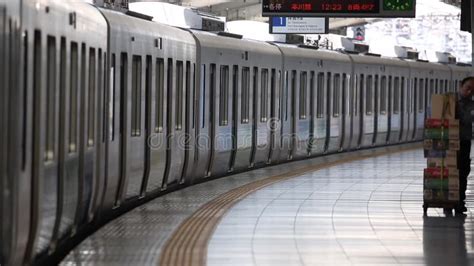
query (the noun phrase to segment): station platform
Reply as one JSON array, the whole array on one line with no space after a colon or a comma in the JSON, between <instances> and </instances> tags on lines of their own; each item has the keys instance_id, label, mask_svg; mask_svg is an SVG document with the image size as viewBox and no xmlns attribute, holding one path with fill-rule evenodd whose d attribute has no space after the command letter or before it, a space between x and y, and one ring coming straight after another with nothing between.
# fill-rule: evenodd
<instances>
[{"instance_id":1,"label":"station platform","mask_svg":"<svg viewBox=\"0 0 474 266\"><path fill-rule=\"evenodd\" d=\"M423 169L426 164L420 144L408 145L338 154L263 168L206 182L160 197L125 214L104 226L80 244L62 261L63 265L283 265L474 265L473 181L469 180L466 203L468 211L466 216L446 217L441 209L429 209L427 217L423 215Z\"/></svg>"}]
</instances>

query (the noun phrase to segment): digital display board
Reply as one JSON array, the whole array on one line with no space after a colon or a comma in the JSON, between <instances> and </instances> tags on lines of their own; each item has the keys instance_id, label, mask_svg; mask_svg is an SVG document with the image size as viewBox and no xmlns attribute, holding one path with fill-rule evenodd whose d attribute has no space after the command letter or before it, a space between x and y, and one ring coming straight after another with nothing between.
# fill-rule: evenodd
<instances>
[{"instance_id":1,"label":"digital display board","mask_svg":"<svg viewBox=\"0 0 474 266\"><path fill-rule=\"evenodd\" d=\"M262 0L262 16L290 16L339 17L415 17L416 0Z\"/></svg>"},{"instance_id":2,"label":"digital display board","mask_svg":"<svg viewBox=\"0 0 474 266\"><path fill-rule=\"evenodd\" d=\"M270 29L270 33L277 34L327 34L329 31L328 23L329 24L328 18L312 17L271 17L269 23Z\"/></svg>"}]
</instances>

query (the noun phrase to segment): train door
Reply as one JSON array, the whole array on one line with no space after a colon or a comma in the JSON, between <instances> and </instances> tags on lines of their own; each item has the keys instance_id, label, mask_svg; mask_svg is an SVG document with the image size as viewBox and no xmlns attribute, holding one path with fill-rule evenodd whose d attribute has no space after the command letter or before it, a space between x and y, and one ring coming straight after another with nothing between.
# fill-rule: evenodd
<instances>
[{"instance_id":1,"label":"train door","mask_svg":"<svg viewBox=\"0 0 474 266\"><path fill-rule=\"evenodd\" d=\"M312 120L310 144L310 150L312 155L322 154L325 152L327 133L327 104L326 98L327 92L327 88L326 83L327 81L325 72L319 72L315 78L314 82L314 86L311 90L312 94L311 98L313 103L312 108Z\"/></svg>"},{"instance_id":2,"label":"train door","mask_svg":"<svg viewBox=\"0 0 474 266\"><path fill-rule=\"evenodd\" d=\"M167 152L165 180L164 187L178 184L181 178L184 162L184 150L180 143L183 139L184 135L184 103L185 99L184 76L184 62L180 60L173 61L173 58L168 58L167 87L167 106L166 110L167 124Z\"/></svg>"},{"instance_id":3,"label":"train door","mask_svg":"<svg viewBox=\"0 0 474 266\"><path fill-rule=\"evenodd\" d=\"M254 123L252 160L251 165L261 165L265 164L269 161L270 143L270 129L268 125L268 121L270 108L270 83L271 83L269 69L263 67L260 72L258 86L254 86ZM273 68L271 72L275 71Z\"/></svg>"},{"instance_id":4,"label":"train door","mask_svg":"<svg viewBox=\"0 0 474 266\"><path fill-rule=\"evenodd\" d=\"M342 80L342 90L343 94L342 99L342 128L341 133L342 131L341 149L346 150L350 149L351 144L352 126L352 120L353 112L352 110L353 106L354 98L352 94L354 89L352 86L352 81L351 76L344 73Z\"/></svg>"},{"instance_id":5,"label":"train door","mask_svg":"<svg viewBox=\"0 0 474 266\"><path fill-rule=\"evenodd\" d=\"M210 120L209 116L210 114L210 92L208 83L209 75L209 66L205 64L201 64L199 68L199 72L195 75L198 80L195 85L198 86L197 93L197 104L196 108L198 109L196 123L196 159L198 162L195 169L195 177L208 177L208 170L210 155Z\"/></svg>"},{"instance_id":6,"label":"train door","mask_svg":"<svg viewBox=\"0 0 474 266\"><path fill-rule=\"evenodd\" d=\"M195 132L196 128L196 112L197 114L196 105L196 88L195 84L196 80L196 73L195 64L192 64L189 60L186 63L186 80L185 85L186 89L185 120L185 158L181 183L184 182L189 181L196 177L195 169L196 153L196 136Z\"/></svg>"},{"instance_id":7,"label":"train door","mask_svg":"<svg viewBox=\"0 0 474 266\"><path fill-rule=\"evenodd\" d=\"M220 65L220 73L217 73L217 66L211 63L211 69L209 78L210 82L211 97L212 101L211 104L212 108L211 114L211 156L208 171L211 175L221 175L227 173L229 169L232 152L232 124L228 118L232 115L229 111L230 107L229 105L232 101L232 97L230 91L230 69L228 65Z\"/></svg>"},{"instance_id":8,"label":"train door","mask_svg":"<svg viewBox=\"0 0 474 266\"><path fill-rule=\"evenodd\" d=\"M271 133L270 144L270 149L269 162L274 163L278 162L280 157L281 137L281 133L280 129L281 125L280 114L280 101L280 94L282 82L281 81L282 79L281 70L272 69L270 81L270 119L267 124L270 126Z\"/></svg>"},{"instance_id":9,"label":"train door","mask_svg":"<svg viewBox=\"0 0 474 266\"><path fill-rule=\"evenodd\" d=\"M375 79L373 75L367 75L365 78L365 83L361 92L362 92L363 104L362 108L363 112L361 115L363 116L362 123L361 147L371 147L373 143L376 130L375 126L374 101L375 97L374 92L375 82L379 81L377 76Z\"/></svg>"},{"instance_id":10,"label":"train door","mask_svg":"<svg viewBox=\"0 0 474 266\"><path fill-rule=\"evenodd\" d=\"M376 104L375 110L376 118L376 133L374 141L376 145L380 146L386 144L389 132L388 127L389 123L388 110L388 92L389 78L391 83L391 77L387 77L386 75L382 75L380 79L380 86L376 86L375 98Z\"/></svg>"},{"instance_id":11,"label":"train door","mask_svg":"<svg viewBox=\"0 0 474 266\"><path fill-rule=\"evenodd\" d=\"M292 126L293 128L292 133L293 137L292 148L292 158L304 158L308 156L308 152L309 130L310 122L308 113L309 99L308 81L308 71L302 71L300 72L292 71L291 89L293 93L292 97L293 101L292 108L292 119L293 121Z\"/></svg>"},{"instance_id":12,"label":"train door","mask_svg":"<svg viewBox=\"0 0 474 266\"><path fill-rule=\"evenodd\" d=\"M340 151L341 147L342 139L342 115L343 96L342 79L345 77L339 73L336 73L332 76L330 72L328 74L327 88L328 94L327 93L328 98L327 99L328 103L327 116L328 121L327 128L327 143L326 152L335 152Z\"/></svg>"},{"instance_id":13,"label":"train door","mask_svg":"<svg viewBox=\"0 0 474 266\"><path fill-rule=\"evenodd\" d=\"M145 105L143 109L144 111L144 140L142 144L143 148L143 159L144 157L143 166L144 166L142 182L139 193L140 197L144 197L146 195L148 183L150 175L151 167L151 147L149 144L149 140L153 137L151 136L152 128L151 130L152 122L151 118L152 116L152 93L153 61L152 56L147 55L145 65L145 74L144 97L143 101Z\"/></svg>"},{"instance_id":14,"label":"train door","mask_svg":"<svg viewBox=\"0 0 474 266\"><path fill-rule=\"evenodd\" d=\"M354 73L352 81L352 87L350 91L350 98L351 106L350 110L351 114L351 136L350 149L354 149L358 148L360 144L361 130L361 114L360 110L361 106L361 90L363 83L363 78L361 74Z\"/></svg>"},{"instance_id":15,"label":"train door","mask_svg":"<svg viewBox=\"0 0 474 266\"><path fill-rule=\"evenodd\" d=\"M401 97L402 92L401 85L401 78L396 75L393 79L393 85L391 86L390 95L391 95L390 100L390 108L389 106L390 114L390 130L389 143L397 143L401 140L403 124L402 118L403 114L401 106L402 104L401 100L402 96Z\"/></svg>"}]
</instances>

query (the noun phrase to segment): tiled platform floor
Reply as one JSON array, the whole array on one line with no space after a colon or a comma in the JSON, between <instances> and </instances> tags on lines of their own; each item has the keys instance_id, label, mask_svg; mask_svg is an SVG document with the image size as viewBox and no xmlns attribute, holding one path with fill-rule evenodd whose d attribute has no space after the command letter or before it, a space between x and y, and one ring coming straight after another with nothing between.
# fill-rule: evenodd
<instances>
[{"instance_id":1,"label":"tiled platform floor","mask_svg":"<svg viewBox=\"0 0 474 266\"><path fill-rule=\"evenodd\" d=\"M421 151L411 151L348 163L311 173L269 186L251 195L233 207L220 223L210 242L208 250L208 264L213 266L232 265L383 265L391 264L412 265L474 265L474 242L473 217L471 212L467 212L467 217L445 217L441 209L429 209L427 217L423 217L422 198L422 170L426 162ZM469 184L467 208L473 209L472 195L474 186Z\"/></svg>"},{"instance_id":2,"label":"tiled platform floor","mask_svg":"<svg viewBox=\"0 0 474 266\"><path fill-rule=\"evenodd\" d=\"M474 220L470 211L466 218L454 217L446 218L440 210L430 209L428 218L422 215L422 169L425 163L421 151L411 151L348 163L297 177L268 187L250 195L231 209L218 226L209 244L208 255L208 265L378 265L394 264L415 265L474 265ZM264 168L197 185L163 196L137 208L111 222L86 239L65 258L61 265L157 265L165 241L184 219L206 203L229 190L257 180L314 165L318 163L345 158L346 154L341 154ZM468 209L474 208L473 200L474 182L470 180L468 192Z\"/></svg>"}]
</instances>

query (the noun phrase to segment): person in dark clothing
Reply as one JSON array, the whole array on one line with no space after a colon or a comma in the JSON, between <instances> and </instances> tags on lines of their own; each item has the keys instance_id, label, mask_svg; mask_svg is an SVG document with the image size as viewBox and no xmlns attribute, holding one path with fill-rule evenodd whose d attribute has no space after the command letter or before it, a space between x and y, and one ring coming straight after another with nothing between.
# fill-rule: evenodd
<instances>
[{"instance_id":1,"label":"person in dark clothing","mask_svg":"<svg viewBox=\"0 0 474 266\"><path fill-rule=\"evenodd\" d=\"M474 76L470 76L462 80L458 95L457 114L460 124L460 148L457 160L459 170L460 186L460 204L455 208L456 213L462 213L467 211L465 204L467 184L467 179L471 169L471 161L470 157L472 133L472 123L473 121L471 112L474 111L474 103L472 99L474 92Z\"/></svg>"}]
</instances>

